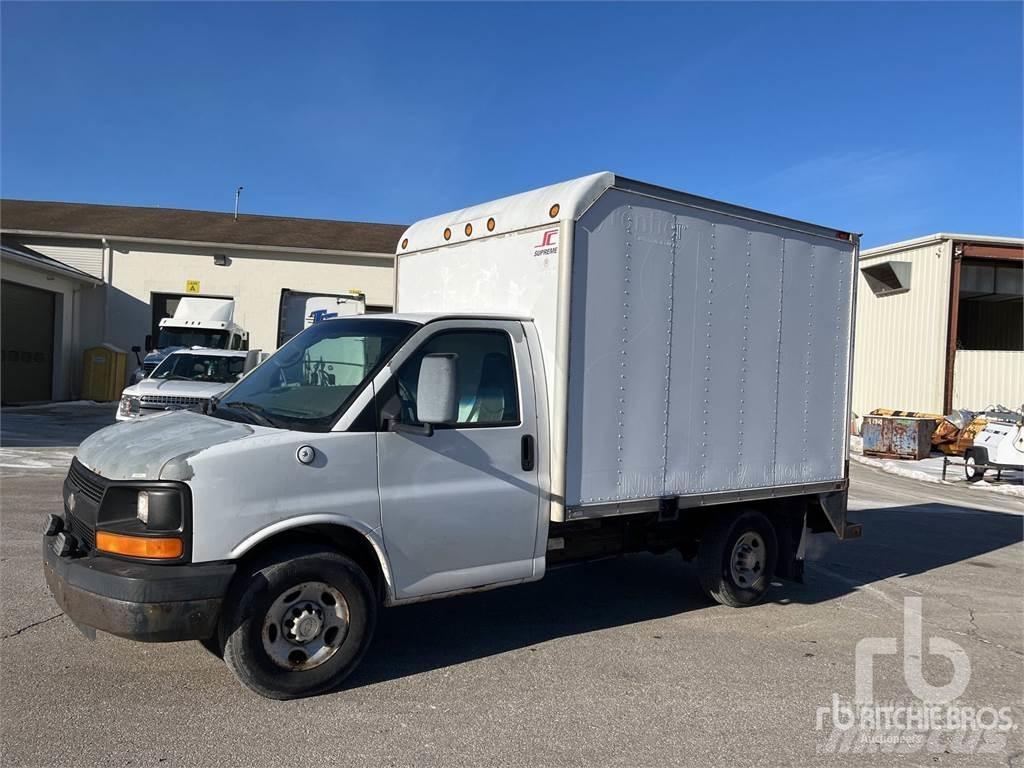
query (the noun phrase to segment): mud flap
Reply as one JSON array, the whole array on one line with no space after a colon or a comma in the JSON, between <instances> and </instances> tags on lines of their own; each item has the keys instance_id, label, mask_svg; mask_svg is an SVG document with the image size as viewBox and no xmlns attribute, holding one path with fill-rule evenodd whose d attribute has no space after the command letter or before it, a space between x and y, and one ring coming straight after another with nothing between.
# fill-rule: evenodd
<instances>
[{"instance_id":1,"label":"mud flap","mask_svg":"<svg viewBox=\"0 0 1024 768\"><path fill-rule=\"evenodd\" d=\"M848 490L819 494L818 499L820 507L825 517L840 540L861 538L862 528L861 524L847 522L847 512Z\"/></svg>"},{"instance_id":2,"label":"mud flap","mask_svg":"<svg viewBox=\"0 0 1024 768\"><path fill-rule=\"evenodd\" d=\"M87 639L92 641L96 641L96 629L80 623L69 617L69 619L79 632Z\"/></svg>"},{"instance_id":3,"label":"mud flap","mask_svg":"<svg viewBox=\"0 0 1024 768\"><path fill-rule=\"evenodd\" d=\"M798 516L776 517L773 522L778 538L778 557L774 576L778 578L799 583L804 583L804 568L803 555L807 530L806 513Z\"/></svg>"}]
</instances>

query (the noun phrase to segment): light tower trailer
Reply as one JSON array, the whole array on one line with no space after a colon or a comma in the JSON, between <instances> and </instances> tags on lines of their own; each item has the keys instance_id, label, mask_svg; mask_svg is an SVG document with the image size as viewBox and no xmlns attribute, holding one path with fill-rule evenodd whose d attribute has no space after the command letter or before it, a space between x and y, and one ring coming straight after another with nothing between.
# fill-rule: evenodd
<instances>
[{"instance_id":1,"label":"light tower trailer","mask_svg":"<svg viewBox=\"0 0 1024 768\"><path fill-rule=\"evenodd\" d=\"M201 638L252 690L278 699L334 688L358 664L372 637L378 605L397 605L541 579L549 566L625 552L678 550L696 562L701 585L718 602L741 607L762 600L773 576L800 580L807 533L860 534L846 519L847 439L856 236L601 173L418 222L399 239L394 314L327 319L304 330L226 393L208 415L180 412L106 428L83 442L65 485L65 515L49 519L44 548L46 577L59 604L79 624L151 642Z\"/></svg>"}]
</instances>

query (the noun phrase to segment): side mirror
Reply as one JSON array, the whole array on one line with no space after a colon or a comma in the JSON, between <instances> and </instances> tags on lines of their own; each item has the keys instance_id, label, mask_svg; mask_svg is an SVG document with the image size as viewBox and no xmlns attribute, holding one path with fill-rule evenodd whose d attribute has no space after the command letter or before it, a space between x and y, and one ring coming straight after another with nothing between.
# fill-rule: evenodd
<instances>
[{"instance_id":1,"label":"side mirror","mask_svg":"<svg viewBox=\"0 0 1024 768\"><path fill-rule=\"evenodd\" d=\"M243 370L243 374L247 374L262 362L261 350L248 350L245 360Z\"/></svg>"},{"instance_id":2,"label":"side mirror","mask_svg":"<svg viewBox=\"0 0 1024 768\"><path fill-rule=\"evenodd\" d=\"M417 417L420 422L431 425L454 423L458 417L458 393L456 364L458 355L451 353L427 354L422 360L418 380L416 400Z\"/></svg>"},{"instance_id":3,"label":"side mirror","mask_svg":"<svg viewBox=\"0 0 1024 768\"><path fill-rule=\"evenodd\" d=\"M146 350L150 352L153 348L152 343L152 335L147 334L145 338L144 345Z\"/></svg>"}]
</instances>

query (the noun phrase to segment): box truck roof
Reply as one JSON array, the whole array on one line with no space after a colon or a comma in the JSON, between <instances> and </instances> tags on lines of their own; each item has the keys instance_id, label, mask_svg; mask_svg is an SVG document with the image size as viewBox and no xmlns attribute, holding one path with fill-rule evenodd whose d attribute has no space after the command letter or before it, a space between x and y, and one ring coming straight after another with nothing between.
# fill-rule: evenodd
<instances>
[{"instance_id":1,"label":"box truck roof","mask_svg":"<svg viewBox=\"0 0 1024 768\"><path fill-rule=\"evenodd\" d=\"M234 299L221 299L201 297L181 297L173 315L174 320L192 320L231 323L233 319Z\"/></svg>"},{"instance_id":2,"label":"box truck roof","mask_svg":"<svg viewBox=\"0 0 1024 768\"><path fill-rule=\"evenodd\" d=\"M821 226L633 180L610 172L601 172L421 220L410 226L400 238L397 251L399 255L560 222L576 220L609 188L621 189L650 197L684 204L692 208L706 208L732 216L840 240L850 240L851 234L846 231Z\"/></svg>"}]
</instances>

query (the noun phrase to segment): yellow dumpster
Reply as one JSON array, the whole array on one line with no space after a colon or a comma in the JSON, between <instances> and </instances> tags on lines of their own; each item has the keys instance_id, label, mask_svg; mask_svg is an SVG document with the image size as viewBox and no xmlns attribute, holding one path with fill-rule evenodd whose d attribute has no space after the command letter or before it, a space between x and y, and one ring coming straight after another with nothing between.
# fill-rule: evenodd
<instances>
[{"instance_id":1,"label":"yellow dumpster","mask_svg":"<svg viewBox=\"0 0 1024 768\"><path fill-rule=\"evenodd\" d=\"M83 377L82 398L97 401L113 401L119 398L126 381L126 369L127 355L125 351L109 344L104 344L84 350Z\"/></svg>"}]
</instances>

